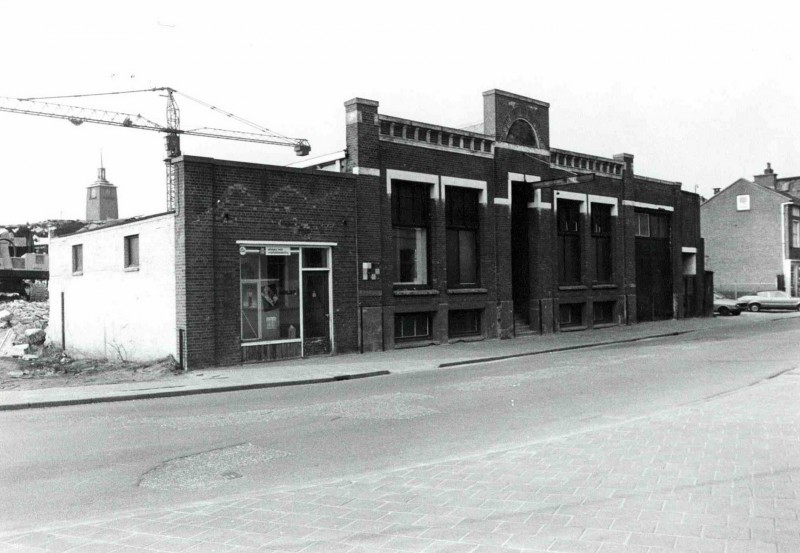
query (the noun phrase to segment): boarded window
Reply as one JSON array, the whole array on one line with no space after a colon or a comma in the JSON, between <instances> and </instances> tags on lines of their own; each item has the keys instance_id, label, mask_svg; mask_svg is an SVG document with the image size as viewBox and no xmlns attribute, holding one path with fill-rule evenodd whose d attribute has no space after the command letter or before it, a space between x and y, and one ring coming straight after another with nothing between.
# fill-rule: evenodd
<instances>
[{"instance_id":1,"label":"boarded window","mask_svg":"<svg viewBox=\"0 0 800 553\"><path fill-rule=\"evenodd\" d=\"M72 270L73 274L83 272L83 250L82 245L72 245Z\"/></svg>"},{"instance_id":2,"label":"boarded window","mask_svg":"<svg viewBox=\"0 0 800 553\"><path fill-rule=\"evenodd\" d=\"M447 257L448 287L478 286L478 237L479 215L479 190L454 187L447 187L446 192Z\"/></svg>"},{"instance_id":3,"label":"boarded window","mask_svg":"<svg viewBox=\"0 0 800 553\"><path fill-rule=\"evenodd\" d=\"M124 237L124 267L126 268L139 267L139 235L132 235Z\"/></svg>"},{"instance_id":4,"label":"boarded window","mask_svg":"<svg viewBox=\"0 0 800 553\"><path fill-rule=\"evenodd\" d=\"M559 283L564 284L579 284L581 280L581 235L580 202L576 201L559 199L557 205L559 272Z\"/></svg>"},{"instance_id":5,"label":"boarded window","mask_svg":"<svg viewBox=\"0 0 800 553\"><path fill-rule=\"evenodd\" d=\"M404 313L395 315L395 330L394 334L396 340L408 340L421 339L430 336L430 314L425 312L420 313Z\"/></svg>"},{"instance_id":6,"label":"boarded window","mask_svg":"<svg viewBox=\"0 0 800 553\"><path fill-rule=\"evenodd\" d=\"M474 309L469 310L451 310L448 314L448 333L450 337L473 336L481 334L481 327L480 323L482 310Z\"/></svg>"},{"instance_id":7,"label":"boarded window","mask_svg":"<svg viewBox=\"0 0 800 553\"><path fill-rule=\"evenodd\" d=\"M595 281L603 283L607 283L612 280L613 262L612 240L613 228L612 206L607 204L591 204L592 213L591 217L592 225L592 239L594 243L595 255Z\"/></svg>"}]
</instances>

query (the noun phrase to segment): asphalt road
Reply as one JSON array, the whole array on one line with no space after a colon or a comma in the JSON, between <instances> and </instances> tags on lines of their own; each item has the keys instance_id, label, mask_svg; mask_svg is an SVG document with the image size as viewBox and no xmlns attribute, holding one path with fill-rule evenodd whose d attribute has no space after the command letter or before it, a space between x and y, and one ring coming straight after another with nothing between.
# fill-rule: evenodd
<instances>
[{"instance_id":1,"label":"asphalt road","mask_svg":"<svg viewBox=\"0 0 800 553\"><path fill-rule=\"evenodd\" d=\"M532 356L498 362L344 382L187 397L0 413L0 531L17 530L103 516L123 510L157 507L228 496L251 490L270 490L501 449L602 426L738 389L800 364L800 318L766 323L754 316L753 323L628 344Z\"/></svg>"}]
</instances>

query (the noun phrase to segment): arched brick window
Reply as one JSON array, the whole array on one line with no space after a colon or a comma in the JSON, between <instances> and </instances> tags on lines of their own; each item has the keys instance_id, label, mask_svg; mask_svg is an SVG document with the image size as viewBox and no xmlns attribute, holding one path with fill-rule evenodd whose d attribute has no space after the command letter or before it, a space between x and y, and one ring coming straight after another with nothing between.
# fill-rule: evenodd
<instances>
[{"instance_id":1,"label":"arched brick window","mask_svg":"<svg viewBox=\"0 0 800 553\"><path fill-rule=\"evenodd\" d=\"M523 119L517 119L511 126L508 131L506 140L510 143L525 146L534 147L538 147L538 141L535 133L530 123Z\"/></svg>"}]
</instances>

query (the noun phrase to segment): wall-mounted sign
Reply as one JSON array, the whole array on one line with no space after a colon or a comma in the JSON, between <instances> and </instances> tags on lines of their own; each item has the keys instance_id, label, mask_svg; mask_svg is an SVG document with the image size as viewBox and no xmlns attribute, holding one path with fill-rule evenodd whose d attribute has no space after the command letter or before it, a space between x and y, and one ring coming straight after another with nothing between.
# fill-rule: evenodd
<instances>
[{"instance_id":1,"label":"wall-mounted sign","mask_svg":"<svg viewBox=\"0 0 800 553\"><path fill-rule=\"evenodd\" d=\"M266 246L264 249L264 254L270 256L287 256L291 255L291 248L288 246Z\"/></svg>"}]
</instances>

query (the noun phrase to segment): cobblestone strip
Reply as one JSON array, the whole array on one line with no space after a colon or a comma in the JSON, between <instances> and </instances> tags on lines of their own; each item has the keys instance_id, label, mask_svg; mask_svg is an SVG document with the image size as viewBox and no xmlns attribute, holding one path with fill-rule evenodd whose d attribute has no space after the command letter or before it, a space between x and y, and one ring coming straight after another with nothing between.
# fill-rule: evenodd
<instances>
[{"instance_id":1,"label":"cobblestone strip","mask_svg":"<svg viewBox=\"0 0 800 553\"><path fill-rule=\"evenodd\" d=\"M29 532L0 538L1 550L16 552L217 552L252 551L358 553L374 552L477 553L524 551L575 553L800 553L800 377L791 373L755 387L711 401L613 427L511 450L276 493L267 493L84 524L58 530Z\"/></svg>"}]
</instances>

